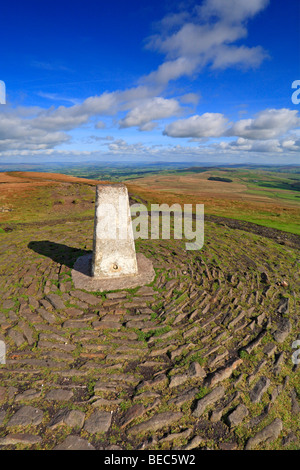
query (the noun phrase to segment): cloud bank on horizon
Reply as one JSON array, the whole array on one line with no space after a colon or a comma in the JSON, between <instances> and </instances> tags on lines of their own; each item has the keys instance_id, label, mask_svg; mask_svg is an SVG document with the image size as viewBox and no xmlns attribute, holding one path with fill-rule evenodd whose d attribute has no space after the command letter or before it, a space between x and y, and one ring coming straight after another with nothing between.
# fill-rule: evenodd
<instances>
[{"instance_id":1,"label":"cloud bank on horizon","mask_svg":"<svg viewBox=\"0 0 300 470\"><path fill-rule=\"evenodd\" d=\"M189 7L170 12L155 23L155 32L145 39L145 53L156 53L163 59L157 68L141 75L137 81L126 88L107 91L81 99L43 91L38 92L40 97L57 104L49 106L16 104L10 103L0 106L0 156L6 158L35 156L88 159L118 157L122 159L163 159L170 160L199 159L231 162L243 158L250 162L253 155L269 162L297 162L300 149L300 117L296 107L278 107L274 105L258 109L249 117L241 116L248 113L247 102L238 104L240 114L235 116L231 108L227 111L224 103L214 104L214 110L204 109L209 99L201 83L207 83L210 77L222 84L222 74L234 69L239 81L248 73L254 74L264 63L272 61L272 53L261 44L247 45L251 22L270 7L270 0L205 0L197 3L188 2ZM46 61L33 60L31 66L51 72L55 66ZM69 72L71 68L66 65L59 65L60 72ZM233 88L239 86L237 81L232 83ZM125 138L129 132L129 143Z\"/></svg>"}]
</instances>

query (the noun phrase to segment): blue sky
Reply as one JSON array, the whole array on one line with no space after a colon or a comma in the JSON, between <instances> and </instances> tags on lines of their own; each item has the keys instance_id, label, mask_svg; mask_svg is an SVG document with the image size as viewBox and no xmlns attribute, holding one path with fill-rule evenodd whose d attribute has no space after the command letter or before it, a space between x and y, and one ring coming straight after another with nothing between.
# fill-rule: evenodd
<instances>
[{"instance_id":1,"label":"blue sky","mask_svg":"<svg viewBox=\"0 0 300 470\"><path fill-rule=\"evenodd\" d=\"M0 105L0 162L83 161L124 161L143 162L168 161L287 164L300 162L300 104L292 103L292 83L300 78L300 3L294 0L226 0L180 1L160 0L144 1L44 0L11 0L1 4L0 29L1 48L0 77L6 84L6 104Z\"/></svg>"}]
</instances>

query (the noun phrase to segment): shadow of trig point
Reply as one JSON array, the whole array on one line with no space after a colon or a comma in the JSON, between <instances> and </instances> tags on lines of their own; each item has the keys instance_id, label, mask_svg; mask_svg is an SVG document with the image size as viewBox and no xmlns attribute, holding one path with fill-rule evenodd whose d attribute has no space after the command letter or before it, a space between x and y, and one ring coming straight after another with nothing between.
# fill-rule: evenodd
<instances>
[{"instance_id":1,"label":"shadow of trig point","mask_svg":"<svg viewBox=\"0 0 300 470\"><path fill-rule=\"evenodd\" d=\"M78 258L72 271L72 276L75 288L84 289L88 291L106 291L133 288L151 283L155 276L152 262L140 253L136 254L132 227L128 193L126 186L121 183L97 185L96 190L95 219L94 224L93 253Z\"/></svg>"}]
</instances>

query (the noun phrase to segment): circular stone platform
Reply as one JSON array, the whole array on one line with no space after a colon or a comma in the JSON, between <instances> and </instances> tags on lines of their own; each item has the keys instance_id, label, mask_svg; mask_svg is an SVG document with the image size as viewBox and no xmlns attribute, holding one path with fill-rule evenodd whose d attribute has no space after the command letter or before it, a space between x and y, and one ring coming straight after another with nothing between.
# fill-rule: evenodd
<instances>
[{"instance_id":1,"label":"circular stone platform","mask_svg":"<svg viewBox=\"0 0 300 470\"><path fill-rule=\"evenodd\" d=\"M142 254L138 252L136 256L137 260L138 270L138 275L129 275L112 278L100 278L90 277L91 270L92 254L85 255L77 259L72 270L72 278L76 289L83 289L89 291L95 291L99 292L133 288L146 285L152 282L155 277L155 272L151 261Z\"/></svg>"}]
</instances>

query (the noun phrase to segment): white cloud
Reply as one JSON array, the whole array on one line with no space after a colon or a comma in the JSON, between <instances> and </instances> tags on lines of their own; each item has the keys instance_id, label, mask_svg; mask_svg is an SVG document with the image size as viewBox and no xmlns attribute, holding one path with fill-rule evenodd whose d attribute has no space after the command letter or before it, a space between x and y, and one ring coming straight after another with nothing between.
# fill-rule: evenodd
<instances>
[{"instance_id":1,"label":"white cloud","mask_svg":"<svg viewBox=\"0 0 300 470\"><path fill-rule=\"evenodd\" d=\"M268 6L270 0L206 0L201 7L198 8L199 13L205 18L210 18L215 16L223 20L231 23L244 21L254 16Z\"/></svg>"},{"instance_id":2,"label":"white cloud","mask_svg":"<svg viewBox=\"0 0 300 470\"><path fill-rule=\"evenodd\" d=\"M208 66L214 69L221 69L234 66L257 67L268 55L261 46L251 47L236 43L247 36L246 21L264 9L269 4L268 0L206 0L203 5L195 8L193 13L185 12L175 15L169 15L161 21L159 33L148 37L147 48L164 53L166 60L157 69L143 79L147 82L153 82L157 84L166 85L169 81L199 73L204 67Z\"/></svg>"},{"instance_id":3,"label":"white cloud","mask_svg":"<svg viewBox=\"0 0 300 470\"><path fill-rule=\"evenodd\" d=\"M136 155L140 155L140 156L144 155L147 150L147 149L143 144L138 142L133 144L128 144L125 140L121 139L116 139L114 142L109 144L108 148L112 154L119 154L126 155L128 154L132 156Z\"/></svg>"},{"instance_id":4,"label":"white cloud","mask_svg":"<svg viewBox=\"0 0 300 470\"><path fill-rule=\"evenodd\" d=\"M106 128L106 126L105 122L101 121L98 121L95 125L94 127L97 129L102 129Z\"/></svg>"},{"instance_id":5,"label":"white cloud","mask_svg":"<svg viewBox=\"0 0 300 470\"><path fill-rule=\"evenodd\" d=\"M181 109L179 103L174 99L165 99L161 97L156 97L150 99L141 101L139 104L129 111L129 112L119 123L121 128L137 126L142 130L150 130L154 127L152 121L167 118L179 114Z\"/></svg>"},{"instance_id":6,"label":"white cloud","mask_svg":"<svg viewBox=\"0 0 300 470\"><path fill-rule=\"evenodd\" d=\"M223 23L209 24L201 24L187 23L182 26L180 30L165 38L159 36L152 39L152 47L166 54L168 58L172 59L180 57L198 57L204 59L209 56L214 48L228 42L232 42L246 36L247 32L245 28L241 25L227 25Z\"/></svg>"},{"instance_id":7,"label":"white cloud","mask_svg":"<svg viewBox=\"0 0 300 470\"><path fill-rule=\"evenodd\" d=\"M32 119L19 117L17 111L6 112L1 113L0 120L0 151L11 149L34 149L36 150L52 148L58 145L69 141L70 137L65 133L58 131L49 131L36 126L34 121Z\"/></svg>"},{"instance_id":8,"label":"white cloud","mask_svg":"<svg viewBox=\"0 0 300 470\"><path fill-rule=\"evenodd\" d=\"M39 92L36 94L41 97L53 101L61 102L61 101L70 103L74 105L79 103L79 100L76 98L68 97L55 93L49 93Z\"/></svg>"},{"instance_id":9,"label":"white cloud","mask_svg":"<svg viewBox=\"0 0 300 470\"><path fill-rule=\"evenodd\" d=\"M157 69L142 79L140 86L89 97L80 103L72 99L54 94L40 93L40 96L53 100L61 100L72 102L71 106L52 106L47 109L39 107L0 107L0 155L16 152L20 155L24 152L41 152L52 156L55 147L69 142L71 138L68 131L84 127L92 126L97 129L105 129L105 123L98 118L102 116L114 116L120 128L136 127L141 131L150 131L158 125L158 121L180 115L183 110L179 104L198 105L199 95L195 93L187 93L176 98L164 98L160 96L169 82L185 76L194 77L206 67L216 70L234 66L257 67L268 56L261 46L248 47L240 42L247 37L247 21L268 6L269 0L206 0L198 7L194 8L193 12L184 11L166 16L159 24L160 32L148 39L147 47L164 54L165 60ZM226 152L260 152L274 155L300 151L300 139L295 130L300 127L300 119L296 110L284 109L267 109L248 119L242 119L232 124L222 113L206 113L177 120L166 126L163 134L170 137L200 139L237 137L232 143L227 141L195 147L170 146L169 150L164 149L164 154L169 157L183 153L186 157ZM91 141L104 140L110 155L156 155L162 150L152 147L146 147L140 143L129 144L122 139L115 139L111 136L104 137L90 136ZM52 64L36 63L36 67L51 68Z\"/></svg>"},{"instance_id":10,"label":"white cloud","mask_svg":"<svg viewBox=\"0 0 300 470\"><path fill-rule=\"evenodd\" d=\"M259 66L263 60L269 57L265 50L259 46L250 48L243 46L237 47L233 46L227 47L229 46L222 45L218 50L218 52L215 57L212 61L212 69L224 69L233 66L237 66L242 68L249 67L255 68Z\"/></svg>"},{"instance_id":11,"label":"white cloud","mask_svg":"<svg viewBox=\"0 0 300 470\"><path fill-rule=\"evenodd\" d=\"M228 135L242 137L247 139L262 140L273 139L282 136L289 131L298 127L300 127L300 120L297 110L292 110L284 108L282 109L267 109L260 112L256 115L254 119L246 119L238 121L228 130Z\"/></svg>"},{"instance_id":12,"label":"white cloud","mask_svg":"<svg viewBox=\"0 0 300 470\"><path fill-rule=\"evenodd\" d=\"M200 98L199 94L195 93L187 93L179 97L180 101L185 104L190 104L197 105L200 99Z\"/></svg>"},{"instance_id":13,"label":"white cloud","mask_svg":"<svg viewBox=\"0 0 300 470\"><path fill-rule=\"evenodd\" d=\"M282 153L283 149L281 144L279 140L275 139L268 140L262 141L264 140L259 140L255 141L242 138L238 138L236 141L228 142L222 142L218 147L225 151L227 150L251 152L266 153Z\"/></svg>"},{"instance_id":14,"label":"white cloud","mask_svg":"<svg viewBox=\"0 0 300 470\"><path fill-rule=\"evenodd\" d=\"M158 124L155 122L146 122L146 123L139 126L139 130L142 131L150 131L156 128Z\"/></svg>"},{"instance_id":15,"label":"white cloud","mask_svg":"<svg viewBox=\"0 0 300 470\"><path fill-rule=\"evenodd\" d=\"M235 151L277 154L285 152L299 152L300 148L300 139L297 130L300 126L300 118L297 110L284 109L267 109L260 112L253 118L239 120L229 127L228 119L224 115L217 113L206 113L200 116L196 115L189 118L175 121L165 127L164 134L171 137L198 139L228 137L237 137L237 139L230 142L224 141L214 144L206 143L206 148L212 147L219 150L237 152Z\"/></svg>"},{"instance_id":16,"label":"white cloud","mask_svg":"<svg viewBox=\"0 0 300 470\"><path fill-rule=\"evenodd\" d=\"M194 73L198 66L198 60L194 58L180 57L174 60L167 61L160 65L156 71L152 72L146 77L144 77L145 82L150 83L156 83L165 86L167 85L169 81L178 79L183 76L190 76Z\"/></svg>"},{"instance_id":17,"label":"white cloud","mask_svg":"<svg viewBox=\"0 0 300 470\"><path fill-rule=\"evenodd\" d=\"M212 137L217 137L222 136L225 132L227 128L228 119L223 115L219 113L205 113L201 116L197 115L191 116L190 118L179 120L173 122L166 127L164 131L164 135L175 137L203 138Z\"/></svg>"},{"instance_id":18,"label":"white cloud","mask_svg":"<svg viewBox=\"0 0 300 470\"><path fill-rule=\"evenodd\" d=\"M299 163L299 154L300 142L298 137L298 144L295 136L295 144L288 150L284 147L283 142L279 142L280 148L278 151L278 141L270 142L247 141L247 139L240 138L238 142L225 142L209 144L177 145L171 146L155 145L147 146L141 142L129 143L122 139L117 139L111 143L107 142L97 150L90 151L74 150L43 149L39 150L7 150L1 152L2 161L8 161L13 157L15 162L22 162L22 161L39 163L52 160L69 162L73 163L77 161L81 163L85 157L90 161L100 162L115 161L131 161L136 162L147 161L152 162L156 161L160 162L175 161L197 162L234 163L248 163L250 162L259 164L271 162L281 164L287 162L297 164Z\"/></svg>"},{"instance_id":19,"label":"white cloud","mask_svg":"<svg viewBox=\"0 0 300 470\"><path fill-rule=\"evenodd\" d=\"M71 139L67 132L90 124L91 118L101 116L114 116L121 110L136 109L136 114L139 109L139 103L147 98L151 101L154 90L147 87L138 86L127 90L105 93L99 96L93 96L88 98L81 103L68 107L64 106L44 108L38 107L22 107L14 108L7 106L0 106L0 151L15 149L37 149L50 149L67 142ZM150 119L158 119L163 115L170 116L173 110L177 112L179 107L178 103L174 100L166 100L158 98L151 103L154 109L156 105L162 107L161 111L156 111L148 104ZM146 125L148 121L145 116L140 118L140 126ZM97 128L103 128L103 124L100 120L96 125Z\"/></svg>"},{"instance_id":20,"label":"white cloud","mask_svg":"<svg viewBox=\"0 0 300 470\"><path fill-rule=\"evenodd\" d=\"M292 135L283 140L281 145L283 149L286 150L294 152L299 152L300 150L300 139L298 136L294 136Z\"/></svg>"}]
</instances>

